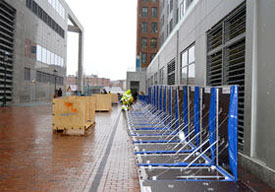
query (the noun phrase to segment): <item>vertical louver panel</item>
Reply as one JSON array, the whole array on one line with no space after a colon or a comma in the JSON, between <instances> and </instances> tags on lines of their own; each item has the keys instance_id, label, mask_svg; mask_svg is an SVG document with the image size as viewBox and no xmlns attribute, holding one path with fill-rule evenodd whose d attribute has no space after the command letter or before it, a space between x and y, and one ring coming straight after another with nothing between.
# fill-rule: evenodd
<instances>
[{"instance_id":1,"label":"vertical louver panel","mask_svg":"<svg viewBox=\"0 0 275 192\"><path fill-rule=\"evenodd\" d=\"M222 23L220 23L218 24L209 31L207 36L208 40L208 50L211 50L221 45L222 45L223 41L222 36L223 38L223 32Z\"/></svg>"},{"instance_id":2,"label":"vertical louver panel","mask_svg":"<svg viewBox=\"0 0 275 192\"><path fill-rule=\"evenodd\" d=\"M211 86L224 85L239 85L239 101L238 134L238 139L239 149L242 150L244 142L244 118L245 80L245 43L246 11L246 4L244 3L226 17L215 26L207 32L208 51L207 58L207 84Z\"/></svg>"},{"instance_id":3,"label":"vertical louver panel","mask_svg":"<svg viewBox=\"0 0 275 192\"><path fill-rule=\"evenodd\" d=\"M208 56L207 77L207 84L214 86L217 86L222 85L222 51L220 51Z\"/></svg>"},{"instance_id":4,"label":"vertical louver panel","mask_svg":"<svg viewBox=\"0 0 275 192\"><path fill-rule=\"evenodd\" d=\"M14 39L14 35L15 17L16 13L15 9L3 1L0 1L0 102L2 102L2 98L4 95L4 90L6 91L6 95L7 101L11 101L12 99L12 92L13 70L13 53ZM9 53L7 54L9 55L4 58L4 53ZM6 81L5 78L5 73L6 75Z\"/></svg>"},{"instance_id":5,"label":"vertical louver panel","mask_svg":"<svg viewBox=\"0 0 275 192\"><path fill-rule=\"evenodd\" d=\"M238 127L238 140L239 144L243 145L244 129L244 93L245 95L244 89L245 83L244 85L245 75L245 40L241 40L243 41L238 42L231 46L225 49L224 70L224 84L231 85L239 85L239 96Z\"/></svg>"},{"instance_id":6,"label":"vertical louver panel","mask_svg":"<svg viewBox=\"0 0 275 192\"><path fill-rule=\"evenodd\" d=\"M241 6L236 10L235 10L233 14L226 19L225 23L225 27L224 31L225 35L225 41L228 41L244 33L245 32L246 22L246 9L244 4L243 6Z\"/></svg>"},{"instance_id":7,"label":"vertical louver panel","mask_svg":"<svg viewBox=\"0 0 275 192\"><path fill-rule=\"evenodd\" d=\"M172 60L169 64L168 62L167 69L167 75L168 85L174 85L175 83L175 60Z\"/></svg>"}]
</instances>

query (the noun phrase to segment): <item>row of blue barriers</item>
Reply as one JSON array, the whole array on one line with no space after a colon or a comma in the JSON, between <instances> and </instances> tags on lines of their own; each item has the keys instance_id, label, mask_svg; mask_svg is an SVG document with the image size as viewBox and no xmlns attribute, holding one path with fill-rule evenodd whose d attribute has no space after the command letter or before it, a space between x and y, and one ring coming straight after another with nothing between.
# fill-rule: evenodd
<instances>
[{"instance_id":1,"label":"row of blue barriers","mask_svg":"<svg viewBox=\"0 0 275 192\"><path fill-rule=\"evenodd\" d=\"M199 188L198 182L204 183L213 182L221 182L230 183L238 180L237 169L237 156L238 104L238 86L207 87L189 86L153 86L148 89L148 95L143 95L139 97L139 101L135 103L127 114L127 119L130 136L132 137L140 178L141 185L146 192L148 186L152 190L155 186L155 191L164 191L169 190L169 184L166 183L172 183L170 189L182 188L183 187L188 191L191 186ZM209 186L201 184L200 187ZM197 190L203 190L201 187Z\"/></svg>"}]
</instances>

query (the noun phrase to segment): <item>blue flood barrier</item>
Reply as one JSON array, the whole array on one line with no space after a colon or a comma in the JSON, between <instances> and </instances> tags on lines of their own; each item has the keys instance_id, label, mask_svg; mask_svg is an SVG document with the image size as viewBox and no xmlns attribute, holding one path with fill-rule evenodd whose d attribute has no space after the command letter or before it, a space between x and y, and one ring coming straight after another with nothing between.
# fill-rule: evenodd
<instances>
[{"instance_id":1,"label":"blue flood barrier","mask_svg":"<svg viewBox=\"0 0 275 192\"><path fill-rule=\"evenodd\" d=\"M238 150L237 148L238 128L238 88L237 86L233 86L231 87L230 98L229 116L228 123L228 142L229 148L228 146L229 156L229 160L230 168L234 177L234 178L236 181L238 177L237 166L237 155Z\"/></svg>"},{"instance_id":2,"label":"blue flood barrier","mask_svg":"<svg viewBox=\"0 0 275 192\"><path fill-rule=\"evenodd\" d=\"M184 123L185 127L184 131L185 135L188 135L188 99L187 86L184 86L183 101L183 111ZM188 138L186 138L186 141L188 141Z\"/></svg>"},{"instance_id":3,"label":"blue flood barrier","mask_svg":"<svg viewBox=\"0 0 275 192\"><path fill-rule=\"evenodd\" d=\"M194 123L195 131L195 135L199 133L200 131L200 101L199 94L200 90L199 92L199 87L195 87L194 102ZM198 147L200 144L200 139L199 134L195 139L196 146Z\"/></svg>"},{"instance_id":4,"label":"blue flood barrier","mask_svg":"<svg viewBox=\"0 0 275 192\"><path fill-rule=\"evenodd\" d=\"M214 87L212 88L211 89L210 107L209 116L209 122L208 120L209 128L209 142L211 146L216 140L216 88ZM211 162L214 163L215 163L215 157L216 145L214 145L210 148L211 154Z\"/></svg>"},{"instance_id":5,"label":"blue flood barrier","mask_svg":"<svg viewBox=\"0 0 275 192\"><path fill-rule=\"evenodd\" d=\"M179 120L178 122L179 117L178 104L178 89L176 89L175 92L175 118L177 122L176 123L176 129L177 129L179 125Z\"/></svg>"}]
</instances>

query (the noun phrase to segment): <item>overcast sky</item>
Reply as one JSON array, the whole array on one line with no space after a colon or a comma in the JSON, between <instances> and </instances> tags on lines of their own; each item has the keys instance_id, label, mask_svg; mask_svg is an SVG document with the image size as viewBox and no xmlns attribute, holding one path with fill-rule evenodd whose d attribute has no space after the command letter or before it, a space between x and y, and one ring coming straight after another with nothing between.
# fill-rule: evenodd
<instances>
[{"instance_id":1,"label":"overcast sky","mask_svg":"<svg viewBox=\"0 0 275 192\"><path fill-rule=\"evenodd\" d=\"M101 77L111 78L111 80L126 79L126 71L129 69L135 70L136 37L136 22L137 0L66 0L66 1L73 11L76 16L84 27L84 73L88 75L92 74L96 74ZM67 74L75 74L77 70L77 45L78 39L77 34L69 33L68 38Z\"/></svg>"}]
</instances>

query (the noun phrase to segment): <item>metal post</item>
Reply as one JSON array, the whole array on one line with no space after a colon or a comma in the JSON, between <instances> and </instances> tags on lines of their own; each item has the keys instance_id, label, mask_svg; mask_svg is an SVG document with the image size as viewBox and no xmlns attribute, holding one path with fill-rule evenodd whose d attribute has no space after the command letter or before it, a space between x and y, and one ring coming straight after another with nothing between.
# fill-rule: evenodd
<instances>
[{"instance_id":1,"label":"metal post","mask_svg":"<svg viewBox=\"0 0 275 192\"><path fill-rule=\"evenodd\" d=\"M220 115L219 110L220 112L219 107L219 98L220 88L217 88L216 91L216 165L219 165L219 156L218 158L219 152L219 141L218 143L219 139L219 113Z\"/></svg>"},{"instance_id":2,"label":"metal post","mask_svg":"<svg viewBox=\"0 0 275 192\"><path fill-rule=\"evenodd\" d=\"M56 92L56 77L57 79L56 73L59 72L55 69L52 71L54 72L55 80L54 92L54 96Z\"/></svg>"},{"instance_id":3,"label":"metal post","mask_svg":"<svg viewBox=\"0 0 275 192\"><path fill-rule=\"evenodd\" d=\"M55 86L54 91L56 91L56 74L55 77Z\"/></svg>"},{"instance_id":4,"label":"metal post","mask_svg":"<svg viewBox=\"0 0 275 192\"><path fill-rule=\"evenodd\" d=\"M202 131L203 127L202 123L203 119L204 115L203 114L204 105L203 107L203 101L204 97L203 99L204 88L200 88L200 128ZM202 139L202 132L200 132L200 146L202 142L203 137ZM202 151L203 150L199 151L202 152Z\"/></svg>"}]
</instances>

